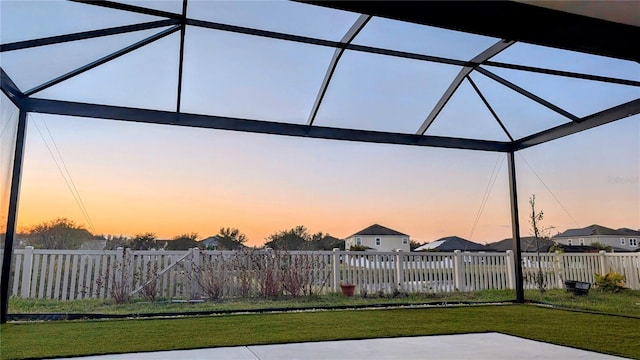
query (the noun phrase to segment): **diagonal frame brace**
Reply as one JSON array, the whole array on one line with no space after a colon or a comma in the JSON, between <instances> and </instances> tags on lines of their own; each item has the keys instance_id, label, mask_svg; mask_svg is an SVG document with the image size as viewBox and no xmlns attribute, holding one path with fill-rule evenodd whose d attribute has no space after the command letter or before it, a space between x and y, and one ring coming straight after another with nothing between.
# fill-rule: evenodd
<instances>
[{"instance_id":1,"label":"diagonal frame brace","mask_svg":"<svg viewBox=\"0 0 640 360\"><path fill-rule=\"evenodd\" d=\"M345 50L342 46L335 49L335 50L322 84L315 101L307 122L307 125L311 126L315 120L319 109L327 90L338 63ZM371 18L371 16L363 14L357 19L341 40L341 43L349 44L364 27Z\"/></svg>"},{"instance_id":2,"label":"diagonal frame brace","mask_svg":"<svg viewBox=\"0 0 640 360\"><path fill-rule=\"evenodd\" d=\"M443 95L419 128L415 135L423 135L431 125L435 119L470 72L474 70L478 66L485 61L496 55L516 42L513 41L501 40L474 57L470 62L476 64L472 66L464 66L457 75Z\"/></svg>"},{"instance_id":3,"label":"diagonal frame brace","mask_svg":"<svg viewBox=\"0 0 640 360\"><path fill-rule=\"evenodd\" d=\"M631 101L608 109L585 117L581 118L579 122L571 122L557 126L523 138L518 140L514 144L514 151L525 149L536 145L570 135L602 125L635 115L640 114L640 99L636 99Z\"/></svg>"},{"instance_id":4,"label":"diagonal frame brace","mask_svg":"<svg viewBox=\"0 0 640 360\"><path fill-rule=\"evenodd\" d=\"M110 61L158 40L167 36L181 29L181 25L176 25L172 27L133 44L123 49L117 51L93 62L71 71L25 92L25 96L30 96L36 93L44 90L59 83L67 80Z\"/></svg>"},{"instance_id":5,"label":"diagonal frame brace","mask_svg":"<svg viewBox=\"0 0 640 360\"><path fill-rule=\"evenodd\" d=\"M577 116L551 103L507 80L481 67L479 67L475 70L495 81L538 103L559 114L575 122L580 122L580 118Z\"/></svg>"}]
</instances>

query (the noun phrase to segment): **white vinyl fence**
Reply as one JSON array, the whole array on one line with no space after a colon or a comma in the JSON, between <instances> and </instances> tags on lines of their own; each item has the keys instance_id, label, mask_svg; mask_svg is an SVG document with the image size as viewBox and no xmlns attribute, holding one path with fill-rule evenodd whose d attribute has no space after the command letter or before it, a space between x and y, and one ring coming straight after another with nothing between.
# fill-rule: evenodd
<instances>
[{"instance_id":1,"label":"white vinyl fence","mask_svg":"<svg viewBox=\"0 0 640 360\"><path fill-rule=\"evenodd\" d=\"M389 293L396 291L433 293L490 289L511 289L515 287L513 253L466 253L458 251L451 253L362 252L332 251L203 251L196 248L185 251L133 251L125 249L98 251L92 250L50 250L27 248L14 251L10 291L13 296L25 298L43 298L65 300L88 298L108 298L121 295L175 299L225 298L244 297L267 297L279 294L298 295L321 294L339 291L341 283L353 283L360 294ZM640 290L640 253L616 254L601 252L592 254L567 254L545 253L538 258L534 253L522 253L524 288L536 288L535 275L541 269L547 288L563 288L565 279L594 283L594 275L615 271L625 275L627 287Z\"/></svg>"}]
</instances>

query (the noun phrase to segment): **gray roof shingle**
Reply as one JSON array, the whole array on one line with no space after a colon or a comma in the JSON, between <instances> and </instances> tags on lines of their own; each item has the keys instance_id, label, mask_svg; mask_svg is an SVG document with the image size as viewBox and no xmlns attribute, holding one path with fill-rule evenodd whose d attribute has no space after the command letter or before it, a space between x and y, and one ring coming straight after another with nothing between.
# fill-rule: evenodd
<instances>
[{"instance_id":1,"label":"gray roof shingle","mask_svg":"<svg viewBox=\"0 0 640 360\"><path fill-rule=\"evenodd\" d=\"M617 230L594 224L584 228L573 229L569 229L553 237L555 238L562 237L560 238L577 237L582 236L605 235L625 235L625 233Z\"/></svg>"},{"instance_id":2,"label":"gray roof shingle","mask_svg":"<svg viewBox=\"0 0 640 360\"><path fill-rule=\"evenodd\" d=\"M627 228L619 228L621 229L617 229L617 231L622 233L628 236L640 236L640 231L635 230Z\"/></svg>"},{"instance_id":3,"label":"gray roof shingle","mask_svg":"<svg viewBox=\"0 0 640 360\"><path fill-rule=\"evenodd\" d=\"M513 243L512 238L508 238L503 240L489 244L487 245L489 246L497 251L505 251L510 250L514 251ZM520 240L521 252L535 252L536 248L535 237L521 237ZM538 244L541 252L548 252L549 248L554 245L555 242L547 239L539 239Z\"/></svg>"},{"instance_id":4,"label":"gray roof shingle","mask_svg":"<svg viewBox=\"0 0 640 360\"><path fill-rule=\"evenodd\" d=\"M405 236L409 237L409 235L402 233L395 230L382 226L378 224L374 224L350 236L351 237L358 235L384 235Z\"/></svg>"},{"instance_id":5,"label":"gray roof shingle","mask_svg":"<svg viewBox=\"0 0 640 360\"><path fill-rule=\"evenodd\" d=\"M448 236L424 245L416 249L417 252L424 249L428 249L440 251L452 251L456 250L465 251L495 251L490 247L486 246L455 236Z\"/></svg>"}]
</instances>

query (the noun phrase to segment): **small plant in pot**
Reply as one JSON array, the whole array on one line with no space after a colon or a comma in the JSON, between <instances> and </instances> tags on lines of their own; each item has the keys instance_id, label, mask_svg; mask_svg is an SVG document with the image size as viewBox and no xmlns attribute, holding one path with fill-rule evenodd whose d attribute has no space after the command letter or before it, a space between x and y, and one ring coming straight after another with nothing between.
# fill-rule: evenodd
<instances>
[{"instance_id":1,"label":"small plant in pot","mask_svg":"<svg viewBox=\"0 0 640 360\"><path fill-rule=\"evenodd\" d=\"M354 296L355 290L355 284L347 283L342 283L340 284L341 288L341 291L344 296Z\"/></svg>"}]
</instances>

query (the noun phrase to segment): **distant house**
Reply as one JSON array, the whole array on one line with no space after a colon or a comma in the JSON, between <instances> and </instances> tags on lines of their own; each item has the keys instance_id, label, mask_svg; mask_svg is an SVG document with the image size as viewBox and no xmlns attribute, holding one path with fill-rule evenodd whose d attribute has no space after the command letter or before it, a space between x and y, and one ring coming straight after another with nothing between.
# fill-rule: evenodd
<instances>
[{"instance_id":1,"label":"distant house","mask_svg":"<svg viewBox=\"0 0 640 360\"><path fill-rule=\"evenodd\" d=\"M315 245L316 250L331 250L335 248L339 248L343 250L344 250L345 242L342 240L337 238L330 235L326 235L321 239L319 239Z\"/></svg>"},{"instance_id":2,"label":"distant house","mask_svg":"<svg viewBox=\"0 0 640 360\"><path fill-rule=\"evenodd\" d=\"M434 251L451 252L457 250L464 251L477 252L482 251L491 252L495 250L487 246L483 245L455 236L448 236L440 239L423 245L413 250L416 251L426 251L424 250Z\"/></svg>"},{"instance_id":3,"label":"distant house","mask_svg":"<svg viewBox=\"0 0 640 360\"><path fill-rule=\"evenodd\" d=\"M635 251L639 249L640 231L625 228L617 229L613 229L594 224L584 228L572 229L567 230L551 238L560 244L569 245L588 246L594 243L599 243L605 246L609 246L615 250Z\"/></svg>"},{"instance_id":4,"label":"distant house","mask_svg":"<svg viewBox=\"0 0 640 360\"><path fill-rule=\"evenodd\" d=\"M503 252L510 250L515 251L512 237L503 240L489 244L487 245L496 251ZM535 237L520 237L520 246L522 252L537 252ZM554 241L547 239L538 239L539 252L549 252L549 250L555 243Z\"/></svg>"},{"instance_id":5,"label":"distant house","mask_svg":"<svg viewBox=\"0 0 640 360\"><path fill-rule=\"evenodd\" d=\"M164 250L166 249L168 244L171 240L163 239L156 239L155 244L155 248L158 250Z\"/></svg>"},{"instance_id":6,"label":"distant house","mask_svg":"<svg viewBox=\"0 0 640 360\"><path fill-rule=\"evenodd\" d=\"M91 239L83 242L80 247L79 250L102 250L105 248L107 240L105 239Z\"/></svg>"},{"instance_id":7,"label":"distant house","mask_svg":"<svg viewBox=\"0 0 640 360\"><path fill-rule=\"evenodd\" d=\"M409 252L410 250L410 244L409 235L388 228L377 224L374 224L352 235L345 239L345 249L349 249L353 246L364 246L376 251L386 252L398 250Z\"/></svg>"},{"instance_id":8,"label":"distant house","mask_svg":"<svg viewBox=\"0 0 640 360\"><path fill-rule=\"evenodd\" d=\"M218 250L217 249L219 245L219 237L214 235L204 239L198 242L198 246L203 249L216 250Z\"/></svg>"}]
</instances>

